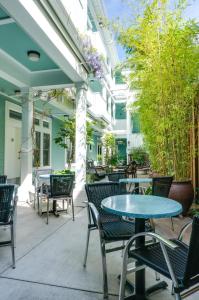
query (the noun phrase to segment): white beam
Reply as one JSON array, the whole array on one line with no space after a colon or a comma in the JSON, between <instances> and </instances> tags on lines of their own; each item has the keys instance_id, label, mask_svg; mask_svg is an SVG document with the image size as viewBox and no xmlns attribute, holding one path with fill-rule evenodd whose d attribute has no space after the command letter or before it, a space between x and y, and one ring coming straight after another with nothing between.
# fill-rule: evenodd
<instances>
[{"instance_id":1,"label":"white beam","mask_svg":"<svg viewBox=\"0 0 199 300\"><path fill-rule=\"evenodd\" d=\"M48 20L37 5L33 0L14 0L10 1L4 0L0 0L0 3L2 6L16 21L35 41L46 53L64 72L72 81L77 82L85 80L85 73L82 67L77 59L69 48L63 40L55 27Z\"/></svg>"},{"instance_id":2,"label":"white beam","mask_svg":"<svg viewBox=\"0 0 199 300\"><path fill-rule=\"evenodd\" d=\"M0 70L0 77L4 79L21 88L24 87L29 86L30 82L30 72L23 66L16 61L6 53L2 50L0 48L0 63L1 61Z\"/></svg>"},{"instance_id":3,"label":"white beam","mask_svg":"<svg viewBox=\"0 0 199 300\"><path fill-rule=\"evenodd\" d=\"M11 23L15 23L15 20L13 18L7 17L6 18L0 19L0 27L2 25L6 25Z\"/></svg>"}]
</instances>

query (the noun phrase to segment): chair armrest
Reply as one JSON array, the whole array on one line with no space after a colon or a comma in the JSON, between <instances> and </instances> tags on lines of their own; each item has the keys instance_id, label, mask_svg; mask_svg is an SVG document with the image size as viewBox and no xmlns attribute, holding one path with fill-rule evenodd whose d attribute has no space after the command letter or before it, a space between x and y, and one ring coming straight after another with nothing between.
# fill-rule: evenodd
<instances>
[{"instance_id":1,"label":"chair armrest","mask_svg":"<svg viewBox=\"0 0 199 300\"><path fill-rule=\"evenodd\" d=\"M167 246L173 250L174 250L179 247L179 246L174 243L171 241L163 237L156 233L152 232L144 232L136 234L128 241L128 242L126 246L126 247L130 247L136 239L137 238L144 236L149 236L157 240L161 243L165 245L166 246Z\"/></svg>"},{"instance_id":2,"label":"chair armrest","mask_svg":"<svg viewBox=\"0 0 199 300\"><path fill-rule=\"evenodd\" d=\"M192 219L191 221L190 221L186 224L184 225L180 231L179 236L178 234L178 239L181 240L183 239L183 236L187 229L192 225L193 221Z\"/></svg>"},{"instance_id":3,"label":"chair armrest","mask_svg":"<svg viewBox=\"0 0 199 300\"><path fill-rule=\"evenodd\" d=\"M171 277L174 284L174 288L178 288L178 282L169 258L167 251L165 246L169 247L170 249L174 250L179 247L179 246L174 243L171 241L155 233L151 232L143 232L141 233L135 234L128 242L126 245L124 253L124 257L123 264L124 265L126 260L127 260L129 249L136 238L147 236L149 236L159 241L163 254L164 258L166 263Z\"/></svg>"},{"instance_id":4,"label":"chair armrest","mask_svg":"<svg viewBox=\"0 0 199 300\"><path fill-rule=\"evenodd\" d=\"M91 212L92 215L95 220L94 220L97 225L100 226L100 222L99 219L100 219L98 210L97 209L93 203L89 202L88 203L88 207L90 208Z\"/></svg>"}]
</instances>

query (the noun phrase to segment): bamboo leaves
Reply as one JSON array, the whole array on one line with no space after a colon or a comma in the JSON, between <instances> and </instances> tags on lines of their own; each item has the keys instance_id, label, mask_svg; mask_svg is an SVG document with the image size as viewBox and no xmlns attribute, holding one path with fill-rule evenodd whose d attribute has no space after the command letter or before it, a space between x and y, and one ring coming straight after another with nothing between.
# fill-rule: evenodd
<instances>
[{"instance_id":1,"label":"bamboo leaves","mask_svg":"<svg viewBox=\"0 0 199 300\"><path fill-rule=\"evenodd\" d=\"M190 146L190 132L192 124L192 108L195 104L198 75L198 45L197 41L198 29L197 25L192 21L185 21L182 17L182 12L185 6L185 1L181 0L177 1L175 10L169 10L170 1L166 0L159 1L155 0L150 4L146 4L143 17L139 17L136 24L126 30L121 31L119 40L126 49L129 66L131 70L130 78L131 82L131 87L139 89L138 100L135 105L138 107L141 121L141 128L144 134L146 143L149 151L151 163L153 168L160 173L174 175L177 180L190 178L190 160L194 150Z\"/></svg>"}]
</instances>

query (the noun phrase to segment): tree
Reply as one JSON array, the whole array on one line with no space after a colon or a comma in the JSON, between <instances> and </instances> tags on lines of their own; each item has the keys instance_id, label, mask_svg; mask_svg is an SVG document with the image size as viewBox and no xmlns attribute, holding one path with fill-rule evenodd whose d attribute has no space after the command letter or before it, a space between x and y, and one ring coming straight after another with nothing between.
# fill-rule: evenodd
<instances>
[{"instance_id":1,"label":"tree","mask_svg":"<svg viewBox=\"0 0 199 300\"><path fill-rule=\"evenodd\" d=\"M70 152L70 158L69 156L68 162L69 164L75 160L75 141L76 125L76 121L75 117L70 117L72 118L65 119L63 120L63 124L60 128L55 139L54 140L56 144L65 149L70 149L69 154ZM91 122L87 121L86 124L86 134L87 144L91 144L93 141L93 130Z\"/></svg>"},{"instance_id":2,"label":"tree","mask_svg":"<svg viewBox=\"0 0 199 300\"><path fill-rule=\"evenodd\" d=\"M129 28L121 30L119 39L121 43L126 49L128 65L131 71L130 77L131 87L139 91L136 105L139 113L141 124L141 129L144 135L150 158L152 168L162 174L168 174L175 175L175 180L181 180L190 178L191 173L190 163L194 150L190 145L190 131L193 125L193 112L198 106L196 99L198 72L198 45L197 41L198 27L193 20L185 21L182 16L185 5L185 0L178 0L174 9L170 9L170 0L154 0L150 2L145 1L145 9L142 17L137 18L137 22Z\"/></svg>"},{"instance_id":3,"label":"tree","mask_svg":"<svg viewBox=\"0 0 199 300\"><path fill-rule=\"evenodd\" d=\"M102 143L105 149L105 164L108 165L111 160L111 158L114 154L115 156L115 137L112 132L108 132L104 133L104 134L102 138Z\"/></svg>"}]
</instances>

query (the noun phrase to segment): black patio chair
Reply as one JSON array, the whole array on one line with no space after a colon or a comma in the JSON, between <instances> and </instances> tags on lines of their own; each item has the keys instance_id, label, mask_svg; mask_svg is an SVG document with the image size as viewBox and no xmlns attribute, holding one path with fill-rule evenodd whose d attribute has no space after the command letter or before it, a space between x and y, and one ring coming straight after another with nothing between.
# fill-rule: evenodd
<instances>
[{"instance_id":1,"label":"black patio chair","mask_svg":"<svg viewBox=\"0 0 199 300\"><path fill-rule=\"evenodd\" d=\"M161 177L154 177L152 180L152 195L161 197L165 197L168 198L173 179L173 176L163 176ZM170 218L171 222L171 225L173 232L174 230L173 217ZM151 226L153 226L154 228L153 220L151 220Z\"/></svg>"},{"instance_id":2,"label":"black patio chair","mask_svg":"<svg viewBox=\"0 0 199 300\"><path fill-rule=\"evenodd\" d=\"M0 247L7 246L11 246L12 256L12 267L15 268L15 216L17 199L16 194L16 187L15 185L5 184L0 184L0 226L9 226L10 228L10 239L5 241L1 241L0 243Z\"/></svg>"},{"instance_id":3,"label":"black patio chair","mask_svg":"<svg viewBox=\"0 0 199 300\"><path fill-rule=\"evenodd\" d=\"M199 216L195 216L193 221L183 227L177 239L168 240L155 233L146 232L134 235L128 242L125 249L124 256L123 265L120 288L120 294L119 299L123 300L125 293L125 284L128 260L130 258L136 259L140 263L145 265L158 272L164 276L172 280L173 286L173 291L176 300L180 300L185 297L196 291L196 286L199 282L199 261L198 257L199 249ZM136 238L142 237L149 236L155 238L158 242L136 249L132 249L132 246ZM182 240L183 235L186 230L192 223L192 231L189 246L185 244Z\"/></svg>"},{"instance_id":4,"label":"black patio chair","mask_svg":"<svg viewBox=\"0 0 199 300\"><path fill-rule=\"evenodd\" d=\"M7 182L7 176L5 175L0 175L0 184L6 184Z\"/></svg>"},{"instance_id":5,"label":"black patio chair","mask_svg":"<svg viewBox=\"0 0 199 300\"><path fill-rule=\"evenodd\" d=\"M126 178L126 173L124 172L116 172L112 173L109 173L107 174L108 178L109 181L112 182L119 182L120 179L122 179Z\"/></svg>"},{"instance_id":6,"label":"black patio chair","mask_svg":"<svg viewBox=\"0 0 199 300\"><path fill-rule=\"evenodd\" d=\"M71 204L72 210L72 218L74 222L74 209L73 196L74 176L74 175L69 174L71 175L50 175L50 187L49 192L47 195L47 222L46 222L48 225L49 213L49 204L50 200L53 200L53 211L56 215L60 211L68 211L68 204ZM56 203L57 199L58 201L59 199L63 201L63 209L59 210L57 210ZM67 201L67 209L65 210L64 207L64 201Z\"/></svg>"},{"instance_id":7,"label":"black patio chair","mask_svg":"<svg viewBox=\"0 0 199 300\"><path fill-rule=\"evenodd\" d=\"M99 230L100 243L102 259L103 279L103 288L104 298L108 297L107 267L106 262L106 253L108 253L124 249L124 242L121 246L113 247L115 248L106 249L106 244L113 242L122 241L128 240L135 232L135 222L130 222L117 215L108 213L104 211L101 207L101 203L104 198L111 196L125 194L127 193L123 186L118 183L114 182L104 182L102 183L86 184L85 187L87 195L88 201L87 205L88 217L88 226L86 246L84 260L84 267L86 267L90 233L93 230Z\"/></svg>"}]
</instances>

